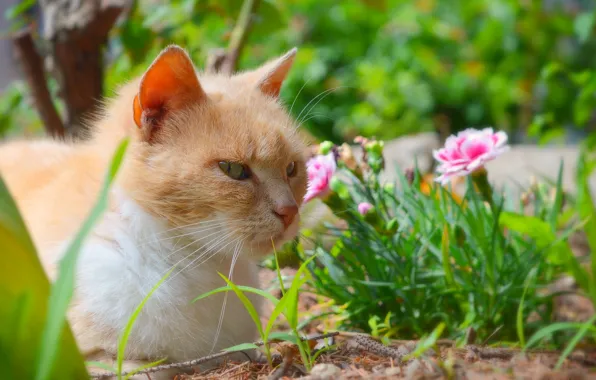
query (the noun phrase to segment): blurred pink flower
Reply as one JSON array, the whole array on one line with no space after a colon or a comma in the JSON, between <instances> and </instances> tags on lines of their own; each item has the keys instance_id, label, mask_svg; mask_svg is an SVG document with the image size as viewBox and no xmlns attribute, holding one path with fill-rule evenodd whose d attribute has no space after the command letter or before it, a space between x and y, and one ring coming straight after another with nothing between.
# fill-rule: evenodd
<instances>
[{"instance_id":1,"label":"blurred pink flower","mask_svg":"<svg viewBox=\"0 0 596 380\"><path fill-rule=\"evenodd\" d=\"M373 207L373 205L367 202L363 202L359 204L357 208L358 208L358 212L362 215L366 215Z\"/></svg>"},{"instance_id":2,"label":"blurred pink flower","mask_svg":"<svg viewBox=\"0 0 596 380\"><path fill-rule=\"evenodd\" d=\"M504 152L508 150L507 141L507 133L500 131L495 133L492 128L486 128L482 130L469 129L459 132L457 136L452 136L448 137L444 147L438 150L433 152L433 156L440 164L436 171L441 175L435 179L445 186L453 176L465 176L484 166L485 163L495 158Z\"/></svg>"},{"instance_id":3,"label":"blurred pink flower","mask_svg":"<svg viewBox=\"0 0 596 380\"><path fill-rule=\"evenodd\" d=\"M334 154L335 153L331 152L326 155L319 155L312 158L307 162L307 169L308 183L307 192L303 200L307 202L317 197L324 197L329 191L329 185L332 177L336 170L336 164Z\"/></svg>"}]
</instances>

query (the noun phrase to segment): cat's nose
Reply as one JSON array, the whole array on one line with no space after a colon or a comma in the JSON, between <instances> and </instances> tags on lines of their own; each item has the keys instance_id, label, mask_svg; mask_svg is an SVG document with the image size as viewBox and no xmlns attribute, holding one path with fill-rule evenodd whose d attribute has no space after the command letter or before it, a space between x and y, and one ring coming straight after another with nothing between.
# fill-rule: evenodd
<instances>
[{"instance_id":1,"label":"cat's nose","mask_svg":"<svg viewBox=\"0 0 596 380\"><path fill-rule=\"evenodd\" d=\"M277 217L281 219L286 229L291 225L295 217L298 213L298 208L296 204L286 205L274 208L273 212Z\"/></svg>"}]
</instances>

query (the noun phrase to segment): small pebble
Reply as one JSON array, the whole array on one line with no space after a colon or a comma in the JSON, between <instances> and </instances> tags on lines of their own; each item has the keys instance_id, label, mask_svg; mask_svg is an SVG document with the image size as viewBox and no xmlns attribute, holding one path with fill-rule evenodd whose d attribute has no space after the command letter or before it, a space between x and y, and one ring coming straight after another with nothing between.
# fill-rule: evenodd
<instances>
[{"instance_id":1,"label":"small pebble","mask_svg":"<svg viewBox=\"0 0 596 380\"><path fill-rule=\"evenodd\" d=\"M401 372L402 372L400 367L390 367L385 370L385 375L388 376L396 376L401 374Z\"/></svg>"},{"instance_id":2,"label":"small pebble","mask_svg":"<svg viewBox=\"0 0 596 380\"><path fill-rule=\"evenodd\" d=\"M311 371L311 376L315 377L328 378L332 378L341 374L341 369L336 366L332 364L326 363L319 363L314 366Z\"/></svg>"},{"instance_id":3,"label":"small pebble","mask_svg":"<svg viewBox=\"0 0 596 380\"><path fill-rule=\"evenodd\" d=\"M409 362L405 370L405 375L406 379L413 379L417 378L417 374L421 371L422 371L422 363L417 359L413 359L413 360Z\"/></svg>"}]
</instances>

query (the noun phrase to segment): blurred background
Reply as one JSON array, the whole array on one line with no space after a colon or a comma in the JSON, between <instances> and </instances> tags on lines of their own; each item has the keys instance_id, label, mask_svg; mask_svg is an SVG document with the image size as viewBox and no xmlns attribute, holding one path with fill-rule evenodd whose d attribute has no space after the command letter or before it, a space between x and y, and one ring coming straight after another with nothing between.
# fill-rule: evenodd
<instances>
[{"instance_id":1,"label":"blurred background","mask_svg":"<svg viewBox=\"0 0 596 380\"><path fill-rule=\"evenodd\" d=\"M93 111L99 97L113 94L118 84L142 73L162 47L174 42L188 49L198 67L217 67L217 61L234 49L240 58L231 65L238 69L251 68L296 46L300 49L295 64L281 96L316 138L342 142L360 135L389 139L420 132L435 132L441 139L464 128L490 126L508 131L512 143L567 144L589 139L596 129L596 3L592 0L397 0L180 0L167 2L155 0L68 0L22 1L0 0L2 37L0 49L0 132L1 136L32 135L64 129L65 133L76 134L86 113Z\"/></svg>"}]
</instances>

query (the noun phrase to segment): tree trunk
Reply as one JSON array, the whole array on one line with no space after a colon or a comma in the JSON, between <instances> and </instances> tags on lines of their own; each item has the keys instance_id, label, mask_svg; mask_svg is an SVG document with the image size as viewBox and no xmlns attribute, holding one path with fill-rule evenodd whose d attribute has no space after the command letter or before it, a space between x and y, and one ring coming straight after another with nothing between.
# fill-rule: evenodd
<instances>
[{"instance_id":1,"label":"tree trunk","mask_svg":"<svg viewBox=\"0 0 596 380\"><path fill-rule=\"evenodd\" d=\"M59 94L65 104L65 124L68 134L77 137L84 137L86 128L85 120L97 112L98 102L103 97L103 50L109 32L123 11L131 6L132 0L40 0L43 20L43 36L47 43L47 55L50 60L51 72L58 82L60 90Z\"/></svg>"}]
</instances>

